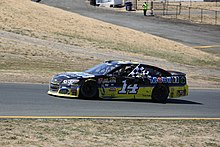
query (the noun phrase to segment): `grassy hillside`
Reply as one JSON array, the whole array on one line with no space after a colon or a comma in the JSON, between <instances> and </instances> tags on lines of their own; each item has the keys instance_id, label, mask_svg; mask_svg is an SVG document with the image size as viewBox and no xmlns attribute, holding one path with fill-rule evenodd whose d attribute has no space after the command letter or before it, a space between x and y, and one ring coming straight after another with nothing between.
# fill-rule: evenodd
<instances>
[{"instance_id":1,"label":"grassy hillside","mask_svg":"<svg viewBox=\"0 0 220 147\"><path fill-rule=\"evenodd\" d=\"M219 58L209 54L169 40L125 28L102 22L58 9L49 7L36 3L34 3L29 0L1 0L0 5L1 5L0 14L0 29L32 37L50 40L67 44L70 44L88 48L95 47L95 48L110 49L139 53L165 59L173 62L177 62L186 64L199 65L214 66L220 63Z\"/></svg>"}]
</instances>

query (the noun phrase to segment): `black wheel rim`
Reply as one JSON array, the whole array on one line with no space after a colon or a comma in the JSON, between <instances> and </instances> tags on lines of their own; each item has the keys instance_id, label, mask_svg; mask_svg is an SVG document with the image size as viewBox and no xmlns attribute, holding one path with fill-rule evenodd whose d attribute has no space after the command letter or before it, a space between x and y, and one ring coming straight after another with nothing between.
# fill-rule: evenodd
<instances>
[{"instance_id":1,"label":"black wheel rim","mask_svg":"<svg viewBox=\"0 0 220 147\"><path fill-rule=\"evenodd\" d=\"M96 95L97 89L96 85L92 82L88 82L84 83L84 85L82 87L82 93L84 97L90 97L88 98L93 97Z\"/></svg>"},{"instance_id":2,"label":"black wheel rim","mask_svg":"<svg viewBox=\"0 0 220 147\"><path fill-rule=\"evenodd\" d=\"M166 87L162 85L155 87L154 91L153 92L153 96L152 96L154 100L158 101L159 102L165 102L167 99L168 95L168 91Z\"/></svg>"}]
</instances>

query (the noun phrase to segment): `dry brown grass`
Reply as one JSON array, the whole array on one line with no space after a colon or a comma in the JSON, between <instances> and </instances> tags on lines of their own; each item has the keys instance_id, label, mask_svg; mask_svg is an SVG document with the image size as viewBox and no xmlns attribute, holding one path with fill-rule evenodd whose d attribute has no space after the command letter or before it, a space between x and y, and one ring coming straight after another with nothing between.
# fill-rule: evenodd
<instances>
[{"instance_id":1,"label":"dry brown grass","mask_svg":"<svg viewBox=\"0 0 220 147\"><path fill-rule=\"evenodd\" d=\"M219 62L219 58L210 55L204 52L183 45L179 43L158 37L136 31L130 29L117 26L98 21L93 19L86 18L79 15L63 11L59 9L49 7L35 3L32 3L28 0L2 0L1 2L2 8L0 14L0 29L13 32L20 34L27 35L33 37L57 41L64 42L62 43L77 45L83 47L96 47L106 49L113 49L132 52L141 53L148 55L166 59L170 61L179 62L189 64L195 63L199 64L201 60L205 62ZM132 37L128 37L131 33Z\"/></svg>"},{"instance_id":2,"label":"dry brown grass","mask_svg":"<svg viewBox=\"0 0 220 147\"><path fill-rule=\"evenodd\" d=\"M58 72L70 71L72 69L79 70L83 70L88 68L96 64L102 62L98 59L94 59L93 57L78 53L70 50L65 50L61 48L64 46L57 47L53 44L49 45L44 42L41 46L40 44L30 43L30 40L23 41L14 39L1 38L0 43L0 48L1 52L0 55L0 69L1 75L0 82L22 82L43 83L47 83L52 75ZM86 61L86 65L84 62L81 61ZM38 43L40 42L35 42Z\"/></svg>"},{"instance_id":3,"label":"dry brown grass","mask_svg":"<svg viewBox=\"0 0 220 147\"><path fill-rule=\"evenodd\" d=\"M83 119L34 119L30 120L26 119L9 119L7 120L0 120L0 146L71 146L151 146L155 147L162 146L185 146L183 147L193 146L197 147L206 146L215 147L220 146L220 133L219 129L220 125L220 121L190 120L167 120L169 121L161 120L101 120L91 119L93 120Z\"/></svg>"}]
</instances>

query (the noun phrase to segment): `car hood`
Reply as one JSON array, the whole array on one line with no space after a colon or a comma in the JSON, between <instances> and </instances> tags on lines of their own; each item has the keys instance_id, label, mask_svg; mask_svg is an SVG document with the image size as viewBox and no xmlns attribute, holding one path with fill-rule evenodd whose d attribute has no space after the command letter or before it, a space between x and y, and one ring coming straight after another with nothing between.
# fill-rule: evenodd
<instances>
[{"instance_id":1,"label":"car hood","mask_svg":"<svg viewBox=\"0 0 220 147\"><path fill-rule=\"evenodd\" d=\"M88 78L96 77L93 75L88 73L82 72L64 72L66 73L61 73L54 76L52 80L52 82L60 82L67 79L75 79Z\"/></svg>"},{"instance_id":2,"label":"car hood","mask_svg":"<svg viewBox=\"0 0 220 147\"><path fill-rule=\"evenodd\" d=\"M57 77L65 79L80 78L87 78L96 77L94 75L84 72L64 72L66 73L61 73L54 76Z\"/></svg>"}]
</instances>

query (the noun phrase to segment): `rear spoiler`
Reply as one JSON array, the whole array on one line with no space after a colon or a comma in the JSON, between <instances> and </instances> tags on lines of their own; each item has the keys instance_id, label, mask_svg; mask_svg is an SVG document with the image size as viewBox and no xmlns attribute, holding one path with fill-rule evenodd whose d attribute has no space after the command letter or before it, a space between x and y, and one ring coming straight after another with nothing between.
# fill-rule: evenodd
<instances>
[{"instance_id":1,"label":"rear spoiler","mask_svg":"<svg viewBox=\"0 0 220 147\"><path fill-rule=\"evenodd\" d=\"M181 72L175 71L167 71L173 76L186 76L186 74Z\"/></svg>"}]
</instances>

